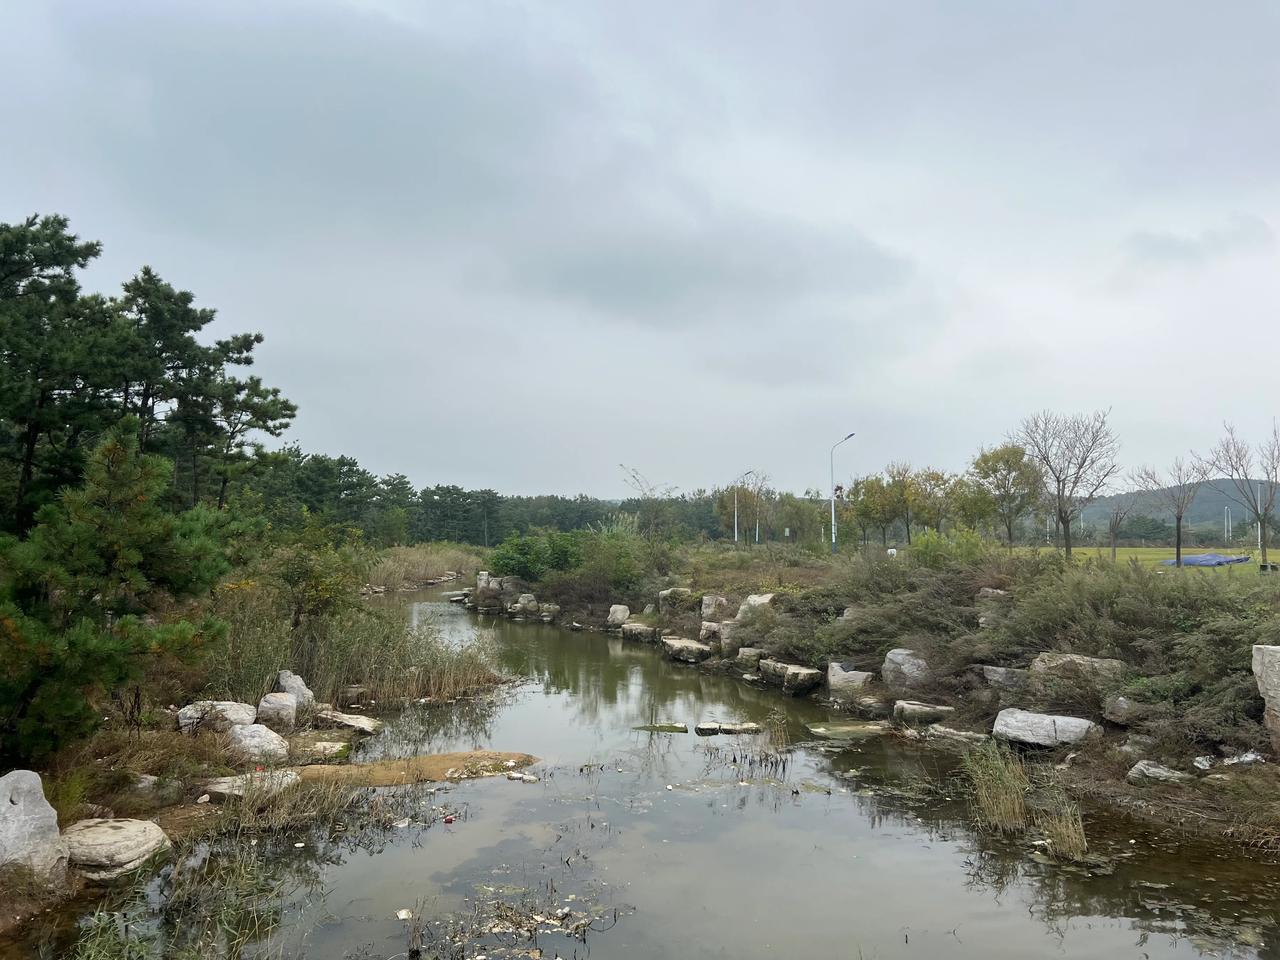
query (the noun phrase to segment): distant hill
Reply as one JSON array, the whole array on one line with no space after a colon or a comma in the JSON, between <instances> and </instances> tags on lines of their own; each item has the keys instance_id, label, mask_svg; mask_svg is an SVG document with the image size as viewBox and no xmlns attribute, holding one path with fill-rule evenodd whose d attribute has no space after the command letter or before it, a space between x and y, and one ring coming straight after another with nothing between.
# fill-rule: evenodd
<instances>
[{"instance_id":1,"label":"distant hill","mask_svg":"<svg viewBox=\"0 0 1280 960\"><path fill-rule=\"evenodd\" d=\"M1249 523L1249 518L1243 507L1232 498L1238 493L1233 483L1225 478L1205 482L1198 492L1184 519L1186 525L1212 524L1222 527L1225 507L1231 507L1233 524L1237 530L1244 524ZM1144 515L1171 523L1173 518L1163 500L1152 494L1139 494L1139 502L1130 515ZM1105 524L1110 513L1112 502L1122 494L1098 499L1083 511L1083 518L1090 524Z\"/></svg>"}]
</instances>

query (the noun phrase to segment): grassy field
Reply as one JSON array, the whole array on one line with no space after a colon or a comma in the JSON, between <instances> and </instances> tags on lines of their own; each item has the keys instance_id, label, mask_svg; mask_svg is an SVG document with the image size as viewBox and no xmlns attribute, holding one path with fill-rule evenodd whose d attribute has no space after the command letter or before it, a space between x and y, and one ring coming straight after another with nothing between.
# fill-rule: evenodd
<instances>
[{"instance_id":1,"label":"grassy field","mask_svg":"<svg viewBox=\"0 0 1280 960\"><path fill-rule=\"evenodd\" d=\"M1174 547L1126 547L1122 546L1117 548L1117 562L1126 562L1134 559L1140 564L1147 566L1154 566L1167 559L1174 559ZM1222 547L1198 547L1183 548L1183 560L1195 554L1216 553L1232 556L1248 555L1254 558L1252 563L1238 565L1238 570L1257 572L1256 562L1260 557L1255 549L1245 549ZM1099 557L1110 560L1110 547L1079 546L1073 549L1073 555L1078 559ZM1234 569L1231 567L1206 569Z\"/></svg>"}]
</instances>

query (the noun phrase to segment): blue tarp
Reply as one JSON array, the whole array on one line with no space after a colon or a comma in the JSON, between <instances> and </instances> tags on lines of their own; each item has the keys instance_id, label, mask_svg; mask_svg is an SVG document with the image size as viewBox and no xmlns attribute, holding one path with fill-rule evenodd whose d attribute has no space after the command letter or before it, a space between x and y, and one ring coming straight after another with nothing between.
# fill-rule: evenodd
<instances>
[{"instance_id":1,"label":"blue tarp","mask_svg":"<svg viewBox=\"0 0 1280 960\"><path fill-rule=\"evenodd\" d=\"M1210 567L1215 567L1233 564L1246 563L1251 560L1251 556L1229 556L1213 553L1203 553L1205 554L1184 555L1182 560L1183 566ZM1171 559L1161 561L1162 565L1175 566L1176 560Z\"/></svg>"}]
</instances>

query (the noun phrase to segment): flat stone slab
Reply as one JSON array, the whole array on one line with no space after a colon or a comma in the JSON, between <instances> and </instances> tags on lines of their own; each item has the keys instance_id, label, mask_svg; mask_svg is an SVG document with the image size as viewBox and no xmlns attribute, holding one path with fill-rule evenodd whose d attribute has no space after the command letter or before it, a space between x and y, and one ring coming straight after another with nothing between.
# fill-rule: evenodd
<instances>
[{"instance_id":1,"label":"flat stone slab","mask_svg":"<svg viewBox=\"0 0 1280 960\"><path fill-rule=\"evenodd\" d=\"M297 773L289 770L277 770L275 771L262 771L235 776L214 779L205 783L202 788L213 800L222 801L234 798L241 798L248 792L264 797L270 797L298 783L301 779Z\"/></svg>"},{"instance_id":2,"label":"flat stone slab","mask_svg":"<svg viewBox=\"0 0 1280 960\"><path fill-rule=\"evenodd\" d=\"M990 739L990 735L978 732L961 730L935 723L926 727L924 731L925 735L931 738L953 740L968 743L981 743Z\"/></svg>"},{"instance_id":3,"label":"flat stone slab","mask_svg":"<svg viewBox=\"0 0 1280 960\"><path fill-rule=\"evenodd\" d=\"M1054 715L1041 714L1009 707L1000 711L995 720L993 735L1008 740L1034 746L1054 746L1078 742L1087 738L1100 735L1102 731L1098 725L1082 718Z\"/></svg>"},{"instance_id":4,"label":"flat stone slab","mask_svg":"<svg viewBox=\"0 0 1280 960\"><path fill-rule=\"evenodd\" d=\"M906 700L897 700L894 705L893 714L895 720L900 723L909 724L931 723L946 719L956 712L954 707L938 705Z\"/></svg>"},{"instance_id":5,"label":"flat stone slab","mask_svg":"<svg viewBox=\"0 0 1280 960\"><path fill-rule=\"evenodd\" d=\"M664 636L661 641L666 655L671 659L686 662L696 663L708 659L712 654L712 650L709 645L685 638L673 636Z\"/></svg>"},{"instance_id":6,"label":"flat stone slab","mask_svg":"<svg viewBox=\"0 0 1280 960\"><path fill-rule=\"evenodd\" d=\"M63 834L71 864L92 880L110 880L140 868L153 854L170 847L170 840L158 825L150 821L129 819L87 819L71 825Z\"/></svg>"},{"instance_id":7,"label":"flat stone slab","mask_svg":"<svg viewBox=\"0 0 1280 960\"><path fill-rule=\"evenodd\" d=\"M318 711L315 716L315 722L317 726L329 726L350 729L359 733L368 734L377 733L383 726L382 722L376 719L362 715L345 713L335 710L329 709Z\"/></svg>"},{"instance_id":8,"label":"flat stone slab","mask_svg":"<svg viewBox=\"0 0 1280 960\"><path fill-rule=\"evenodd\" d=\"M1126 779L1132 783L1157 782L1164 783L1185 783L1196 779L1190 774L1179 771L1148 760L1140 760L1127 772Z\"/></svg>"},{"instance_id":9,"label":"flat stone slab","mask_svg":"<svg viewBox=\"0 0 1280 960\"><path fill-rule=\"evenodd\" d=\"M770 659L761 659L757 665L759 671L765 679L782 686L785 692L795 695L806 693L816 688L821 684L824 677L823 671L801 665L784 663Z\"/></svg>"},{"instance_id":10,"label":"flat stone slab","mask_svg":"<svg viewBox=\"0 0 1280 960\"><path fill-rule=\"evenodd\" d=\"M888 723L881 721L832 720L827 722L806 724L807 731L816 738L827 740L862 740L888 733L891 728Z\"/></svg>"},{"instance_id":11,"label":"flat stone slab","mask_svg":"<svg viewBox=\"0 0 1280 960\"><path fill-rule=\"evenodd\" d=\"M687 734L689 730L688 726L683 723L656 723L636 726L632 728L637 731L675 734Z\"/></svg>"},{"instance_id":12,"label":"flat stone slab","mask_svg":"<svg viewBox=\"0 0 1280 960\"><path fill-rule=\"evenodd\" d=\"M1116 659L1098 658L1075 654L1051 652L1044 652L1035 657L1030 665L1030 671L1034 674L1065 679L1114 679L1124 675L1128 666L1122 661Z\"/></svg>"},{"instance_id":13,"label":"flat stone slab","mask_svg":"<svg viewBox=\"0 0 1280 960\"><path fill-rule=\"evenodd\" d=\"M637 622L629 622L621 624L621 635L625 639L641 642L654 642L657 634L656 628Z\"/></svg>"}]
</instances>

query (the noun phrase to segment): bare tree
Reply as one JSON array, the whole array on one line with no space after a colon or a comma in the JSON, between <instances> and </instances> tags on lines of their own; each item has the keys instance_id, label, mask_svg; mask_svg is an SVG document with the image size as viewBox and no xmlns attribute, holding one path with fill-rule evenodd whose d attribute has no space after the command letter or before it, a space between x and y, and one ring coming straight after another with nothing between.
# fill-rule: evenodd
<instances>
[{"instance_id":1,"label":"bare tree","mask_svg":"<svg viewBox=\"0 0 1280 960\"><path fill-rule=\"evenodd\" d=\"M1182 542L1183 518L1207 476L1209 470L1204 463L1199 461L1187 462L1178 456L1165 474L1151 467L1143 467L1134 475L1140 487L1163 507L1173 513L1175 520L1175 562L1177 567L1182 567Z\"/></svg>"},{"instance_id":2,"label":"bare tree","mask_svg":"<svg viewBox=\"0 0 1280 960\"><path fill-rule=\"evenodd\" d=\"M1268 563L1268 528L1274 511L1278 484L1280 480L1280 425L1274 419L1270 434L1254 446L1238 438L1234 427L1229 423L1224 424L1226 434L1210 451L1206 457L1197 457L1198 462L1208 470L1228 478L1235 491L1227 490L1228 497L1245 509L1259 526L1261 562Z\"/></svg>"},{"instance_id":3,"label":"bare tree","mask_svg":"<svg viewBox=\"0 0 1280 960\"><path fill-rule=\"evenodd\" d=\"M1072 554L1071 524L1086 506L1098 497L1119 469L1116 459L1119 443L1108 423L1109 409L1090 414L1062 415L1044 411L1025 418L1012 440L1022 446L1042 470L1051 509L1062 531L1065 554L1069 559Z\"/></svg>"},{"instance_id":4,"label":"bare tree","mask_svg":"<svg viewBox=\"0 0 1280 960\"><path fill-rule=\"evenodd\" d=\"M1127 518L1138 502L1138 497L1133 493L1121 493L1112 498L1107 520L1111 557L1113 564L1117 559L1117 543L1119 532Z\"/></svg>"}]
</instances>

